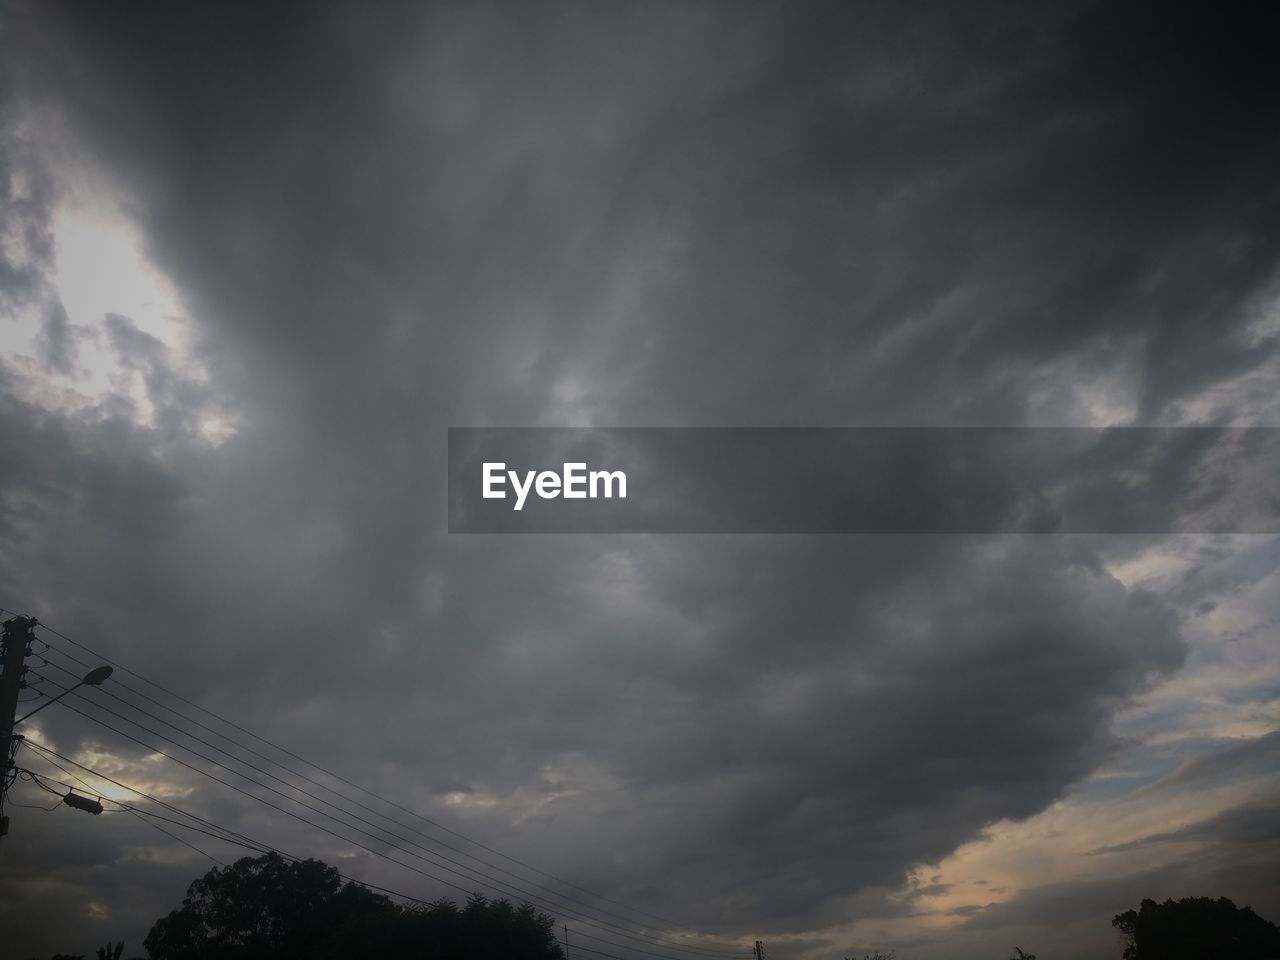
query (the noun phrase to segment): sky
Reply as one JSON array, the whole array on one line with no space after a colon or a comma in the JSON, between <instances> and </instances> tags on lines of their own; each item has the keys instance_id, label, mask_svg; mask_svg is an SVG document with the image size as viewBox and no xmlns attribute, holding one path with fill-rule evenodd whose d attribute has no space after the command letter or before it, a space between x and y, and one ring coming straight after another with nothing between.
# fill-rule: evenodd
<instances>
[{"instance_id":1,"label":"sky","mask_svg":"<svg viewBox=\"0 0 1280 960\"><path fill-rule=\"evenodd\" d=\"M1280 540L1271 535L875 536L449 534L445 518L449 426L1280 426L1280 82L1271 25L1242 7L1089 3L15 3L0 27L0 607L42 620L30 706L58 691L74 642L133 670L42 712L19 729L61 755L241 833L414 897L459 896L386 841L325 832L199 774L204 769L317 823L313 812L160 740L189 737L127 709L174 706L276 762L311 762L450 829L416 826L598 916L610 911L667 944L711 944L745 956L758 938L772 960L823 960L893 949L901 960L1005 960L1017 946L1046 960L1118 958L1111 918L1150 897L1226 896L1280 923ZM0 857L0 916L13 957L84 951L122 937L130 953L197 875L245 850L122 811L90 817L19 780ZM638 958L618 934L567 919L606 952ZM61 781L69 778L27 747L18 764ZM240 726L238 731L146 684L139 675ZM107 799L147 803L91 777Z\"/></svg>"}]
</instances>

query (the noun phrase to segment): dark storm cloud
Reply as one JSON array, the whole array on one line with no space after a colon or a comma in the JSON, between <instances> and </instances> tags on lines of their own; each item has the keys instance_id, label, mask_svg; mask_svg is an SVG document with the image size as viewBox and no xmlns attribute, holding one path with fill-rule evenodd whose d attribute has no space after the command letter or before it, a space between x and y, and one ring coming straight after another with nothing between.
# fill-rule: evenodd
<instances>
[{"instance_id":1,"label":"dark storm cloud","mask_svg":"<svg viewBox=\"0 0 1280 960\"><path fill-rule=\"evenodd\" d=\"M1131 597L1054 548L991 550L929 544L931 556L835 543L802 551L807 562L780 576L787 559L763 548L738 559L770 571L763 597L728 615L713 636L740 667L689 677L684 711L663 705L629 744L615 748L640 778L695 784L717 814L708 835L683 837L674 884L691 888L742 885L741 896L763 895L758 910L798 915L836 894L870 883L895 883L904 861L930 863L996 816L1024 817L1038 810L1106 755L1110 745L1104 719L1147 670L1172 667L1180 654L1160 605ZM741 582L704 595L734 596L749 589ZM681 689L678 674L667 685Z\"/></svg>"},{"instance_id":2,"label":"dark storm cloud","mask_svg":"<svg viewBox=\"0 0 1280 960\"><path fill-rule=\"evenodd\" d=\"M727 26L679 8L625 22L570 6L544 18L447 6L420 22L412 7L394 5L377 17L342 13L98 12L79 28L93 39L87 53L122 95L85 102L85 114L117 156L138 166L164 162L176 178L151 195L151 217L171 226L155 251L197 290L216 286L223 319L240 327L269 310L252 334L279 350L324 344L307 369L329 375L338 356L387 364L410 398L439 397L429 385L416 392L401 380L434 381L443 355L464 362L488 389L448 400L465 416L527 416L526 391L545 392L564 371L596 367L601 402L635 420L744 422L1016 420L1035 363L1101 349L1131 353L1145 418L1160 416L1182 391L1256 366L1272 347L1244 348L1237 333L1274 268L1273 140L1258 29L1190 6L1154 24L1098 9L925 11L893 18L874 6L779 19L766 7ZM610 323L610 293L640 273L643 323ZM300 286L331 286L319 310L299 309ZM274 270L260 270L259 251L270 249Z\"/></svg>"},{"instance_id":3,"label":"dark storm cloud","mask_svg":"<svg viewBox=\"0 0 1280 960\"><path fill-rule=\"evenodd\" d=\"M125 318L107 320L108 342L160 403L152 428L130 422L123 397L80 415L37 412L5 369L7 579L22 606L291 748L605 893L723 930L812 929L861 888L898 884L911 865L940 858L997 818L1032 816L1108 756L1113 711L1183 661L1177 625L1161 603L1108 577L1090 543L1046 540L446 538L443 533L446 426L585 422L687 424L1026 423L1039 390L1064 420L1081 416L1058 361L1103 366L1138 384L1139 419L1171 418L1201 390L1264 364L1273 341L1246 346L1246 327L1273 278L1277 144L1267 125L1261 32L1241 21L1176 10L1151 28L1109 8L935 7L550 7L87 4L22 8L24 90L33 105L64 117L85 158L109 170L195 322L204 385ZM239 433L216 449L199 440L199 415L215 403L234 413ZM440 813L453 792L513 805ZM70 743L84 724L50 717L50 729Z\"/></svg>"}]
</instances>

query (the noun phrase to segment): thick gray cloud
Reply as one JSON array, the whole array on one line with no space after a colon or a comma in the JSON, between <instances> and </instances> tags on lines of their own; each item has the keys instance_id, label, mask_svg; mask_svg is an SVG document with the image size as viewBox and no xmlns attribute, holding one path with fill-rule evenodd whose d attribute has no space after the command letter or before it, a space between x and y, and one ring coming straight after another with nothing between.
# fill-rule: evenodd
<instances>
[{"instance_id":1,"label":"thick gray cloud","mask_svg":"<svg viewBox=\"0 0 1280 960\"><path fill-rule=\"evenodd\" d=\"M1100 371L1126 386L1120 417L1175 423L1215 388L1268 367L1276 335L1249 333L1275 287L1278 143L1263 33L1242 18L1171 9L1157 23L1098 6L593 7L33 4L16 8L21 105L57 122L75 155L114 185L190 314L205 380L126 316L104 318L102 349L142 378L155 413L144 427L123 392L76 412L38 405L36 375L9 362L0 369L0 468L6 605L19 606L279 743L593 890L722 934L805 931L845 921L848 898L944 856L997 819L1033 816L1110 756L1114 712L1184 662L1179 622L1168 604L1107 574L1104 543L1067 538L448 537L444 532L445 427L496 424L828 425L1085 423L1076 376ZM207 783L192 798L208 816L277 838L286 849L337 856L333 840L263 816ZM69 913L87 885L76 854L28 846L28 878L57 875ZM129 753L128 742L50 709L45 731L69 749L88 738ZM102 897L172 907L182 885L123 869L146 893L115 887ZM364 857L354 862L381 883L434 896L430 882ZM66 369L75 337L61 317L45 326L47 367ZM213 447L199 428L209 410L233 413L238 433ZM1215 423L1253 417L1249 393L1211 406ZM58 198L53 188L32 201L31 222L48 224ZM94 865L114 862L105 824L95 825ZM34 918L24 944L62 950ZM6 271L6 295L38 281Z\"/></svg>"}]
</instances>

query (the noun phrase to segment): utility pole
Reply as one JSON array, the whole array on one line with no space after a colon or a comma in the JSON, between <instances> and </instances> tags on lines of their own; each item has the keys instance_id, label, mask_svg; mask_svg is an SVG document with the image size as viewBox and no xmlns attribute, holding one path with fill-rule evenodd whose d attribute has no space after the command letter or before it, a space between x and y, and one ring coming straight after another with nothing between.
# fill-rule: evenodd
<instances>
[{"instance_id":1,"label":"utility pole","mask_svg":"<svg viewBox=\"0 0 1280 960\"><path fill-rule=\"evenodd\" d=\"M754 952L755 960L765 960L765 949L762 941L756 940L754 946Z\"/></svg>"},{"instance_id":2,"label":"utility pole","mask_svg":"<svg viewBox=\"0 0 1280 960\"><path fill-rule=\"evenodd\" d=\"M567 923L563 924L564 940L564 953L566 960L568 960L569 954L569 940Z\"/></svg>"},{"instance_id":3,"label":"utility pole","mask_svg":"<svg viewBox=\"0 0 1280 960\"><path fill-rule=\"evenodd\" d=\"M3 774L0 778L0 838L8 833L9 817L3 813L5 798L15 776L13 756L16 748L13 734L19 691L26 686L25 675L27 670L25 659L31 652L30 645L34 638L34 629L38 621L32 617L15 617L3 623L0 654L3 664L3 673L0 678L0 760L3 764Z\"/></svg>"}]
</instances>

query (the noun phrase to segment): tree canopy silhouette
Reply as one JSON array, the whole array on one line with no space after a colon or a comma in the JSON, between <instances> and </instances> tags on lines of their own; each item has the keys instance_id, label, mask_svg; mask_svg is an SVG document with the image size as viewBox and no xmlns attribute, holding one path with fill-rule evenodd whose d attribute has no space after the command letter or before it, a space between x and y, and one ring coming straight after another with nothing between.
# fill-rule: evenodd
<instances>
[{"instance_id":1,"label":"tree canopy silhouette","mask_svg":"<svg viewBox=\"0 0 1280 960\"><path fill-rule=\"evenodd\" d=\"M515 908L510 902L473 895L461 909L448 899L426 905L402 906L358 884L343 881L336 869L316 860L290 862L272 852L258 858L244 858L227 867L213 870L191 884L181 907L156 922L144 943L150 960L333 960L364 956L430 955L434 960L484 960L563 960L554 932L554 919L527 904Z\"/></svg>"},{"instance_id":2,"label":"tree canopy silhouette","mask_svg":"<svg viewBox=\"0 0 1280 960\"><path fill-rule=\"evenodd\" d=\"M343 882L336 869L315 860L290 862L273 852L256 859L244 858L227 867L211 871L191 884L181 907L156 922L144 942L149 956L157 960L168 960L233 957L246 960L322 956L336 943L347 943L370 922L392 921L398 910L390 900L356 884Z\"/></svg>"},{"instance_id":3,"label":"tree canopy silhouette","mask_svg":"<svg viewBox=\"0 0 1280 960\"><path fill-rule=\"evenodd\" d=\"M1260 917L1247 907L1239 908L1228 898L1185 898L1177 901L1170 899L1161 904L1149 899L1143 900L1138 911L1130 910L1115 917L1112 923L1121 933L1125 943L1123 960L1202 960L1207 957L1221 957L1233 960L1277 960L1280 956L1280 928Z\"/></svg>"}]
</instances>

